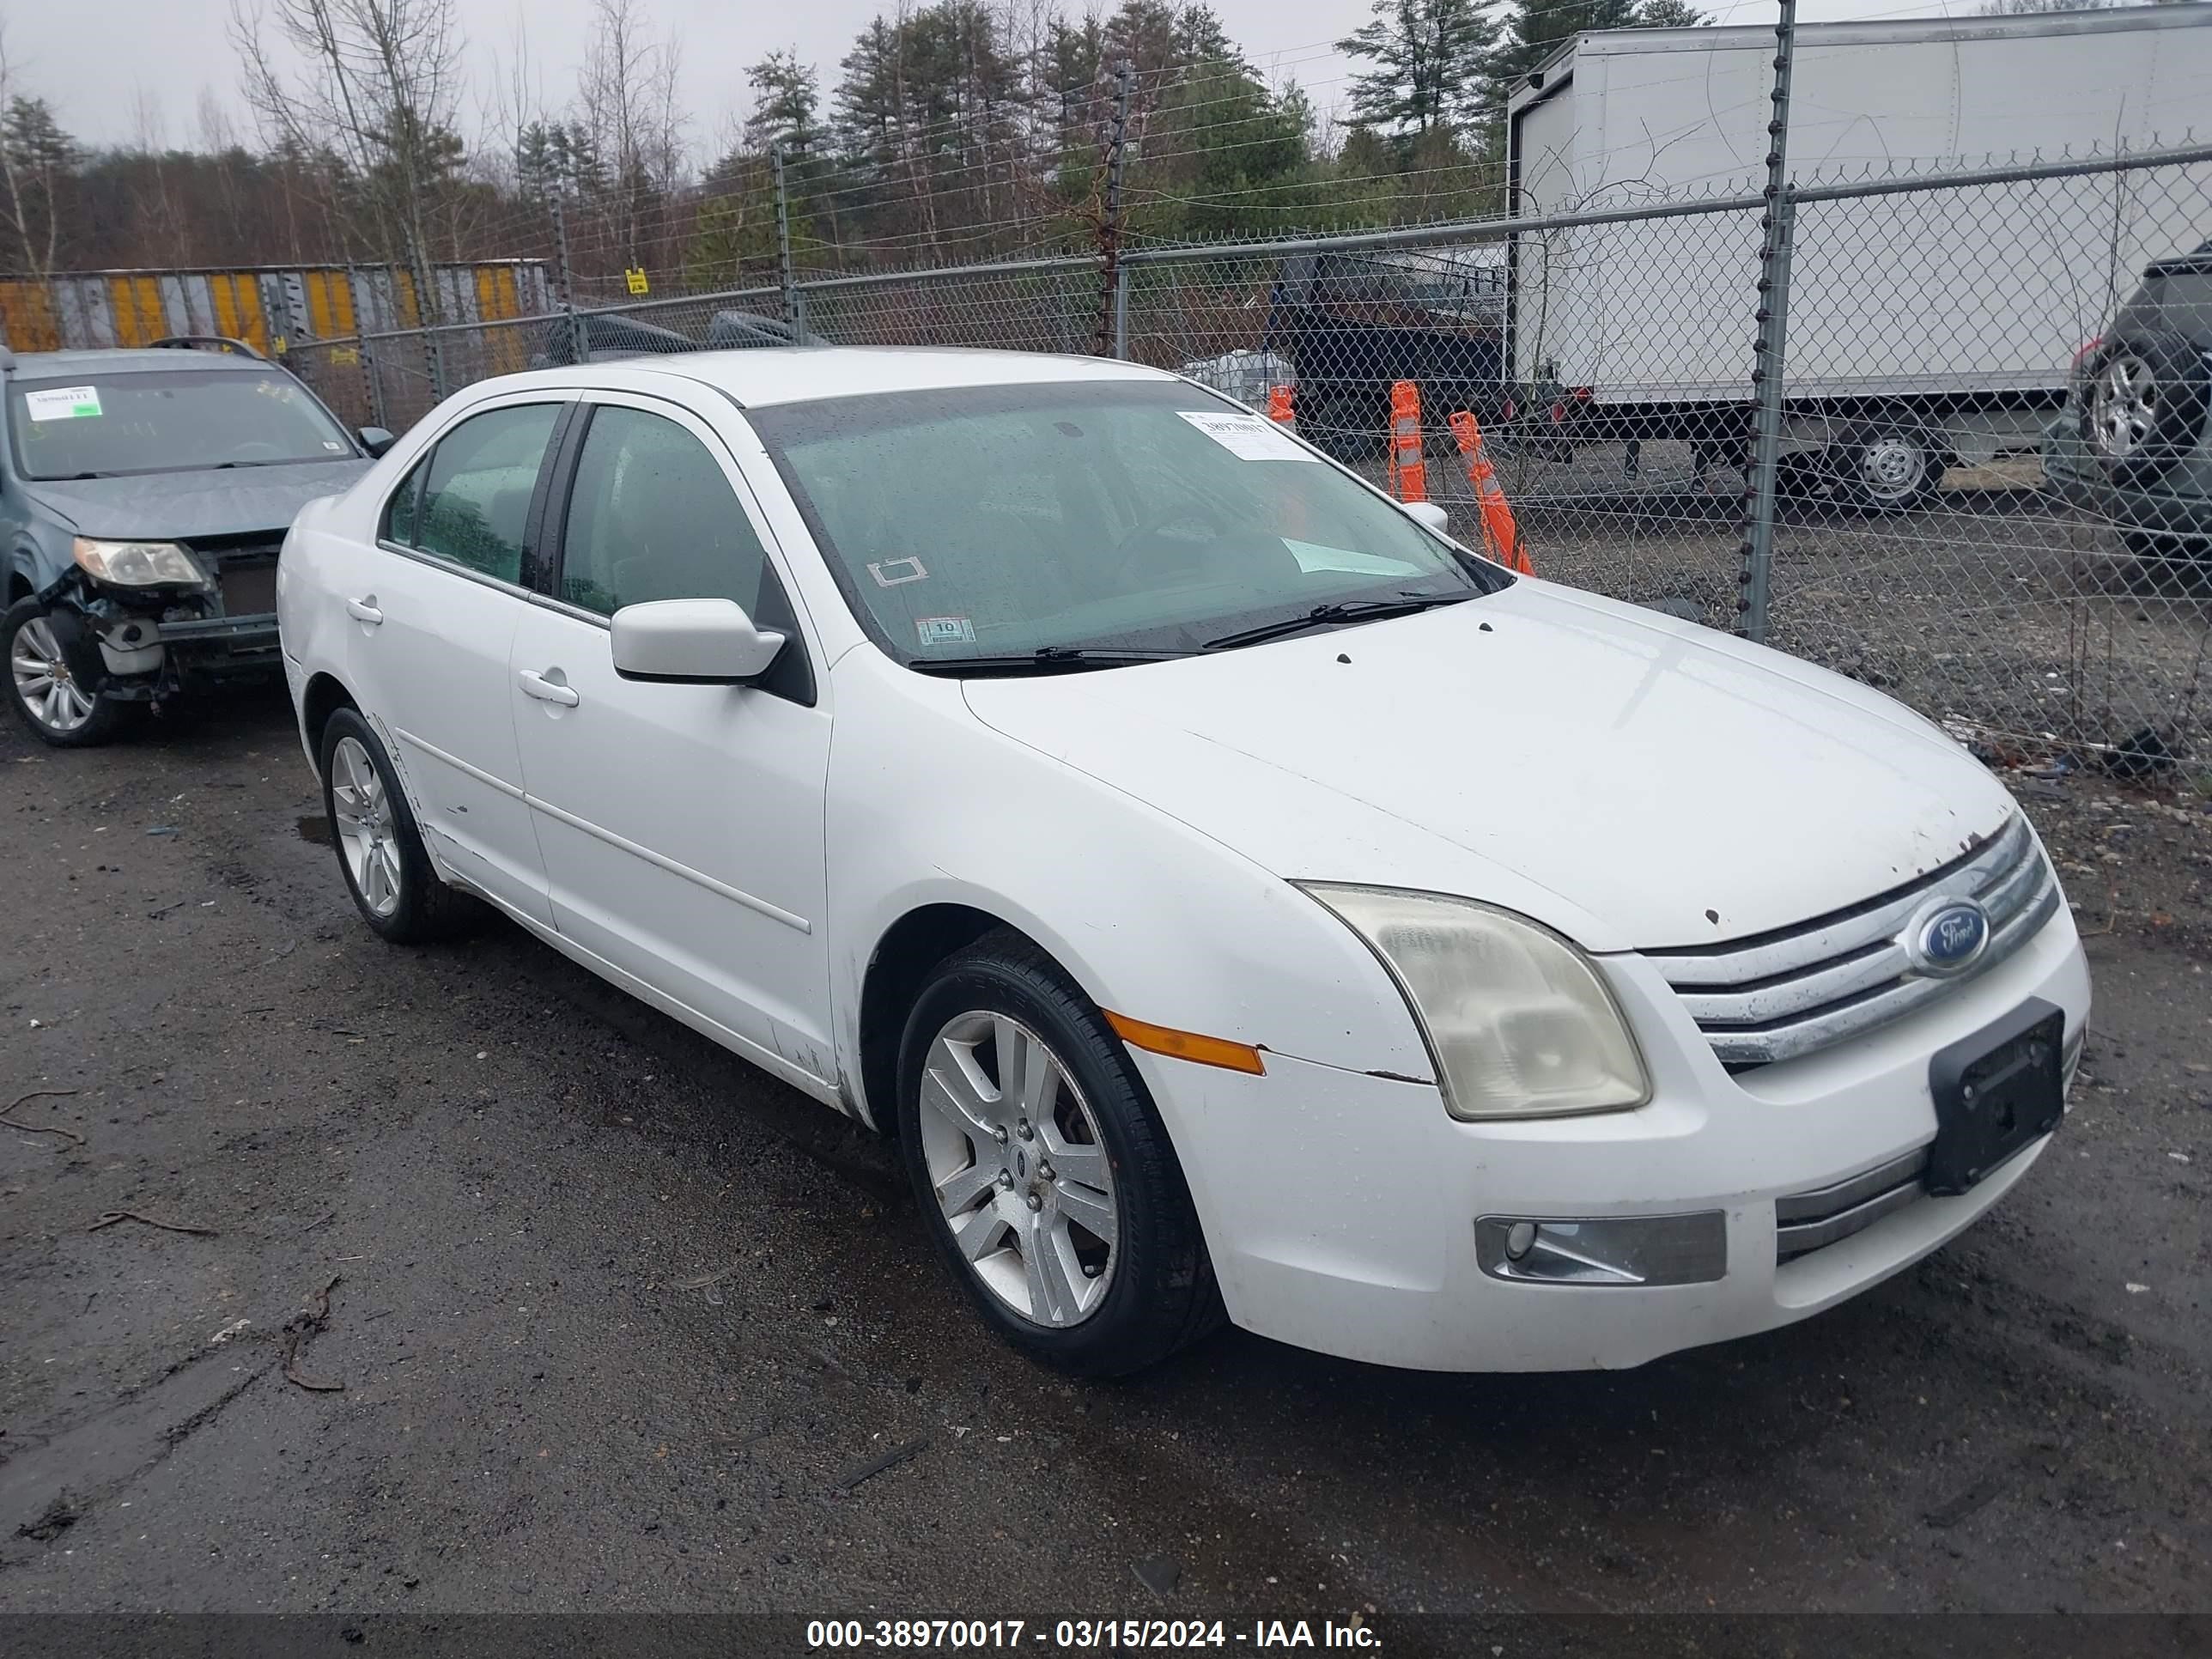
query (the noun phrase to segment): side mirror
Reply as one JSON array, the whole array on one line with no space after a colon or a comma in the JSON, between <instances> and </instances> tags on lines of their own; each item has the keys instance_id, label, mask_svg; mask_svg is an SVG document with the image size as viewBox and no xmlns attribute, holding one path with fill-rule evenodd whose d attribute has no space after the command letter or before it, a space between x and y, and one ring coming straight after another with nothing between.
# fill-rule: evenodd
<instances>
[{"instance_id":1,"label":"side mirror","mask_svg":"<svg viewBox=\"0 0 2212 1659\"><path fill-rule=\"evenodd\" d=\"M358 429L357 437L372 457L382 457L396 441L396 435L386 428L373 426L366 426Z\"/></svg>"},{"instance_id":2,"label":"side mirror","mask_svg":"<svg viewBox=\"0 0 2212 1659\"><path fill-rule=\"evenodd\" d=\"M1439 504L1429 501L1403 504L1403 509L1408 516L1438 535L1449 538L1450 525L1448 511Z\"/></svg>"},{"instance_id":3,"label":"side mirror","mask_svg":"<svg viewBox=\"0 0 2212 1659\"><path fill-rule=\"evenodd\" d=\"M742 607L727 599L686 599L643 603L624 606L615 612L611 623L611 659L617 675L624 679L672 684L749 684L767 672L786 642L783 634L757 629Z\"/></svg>"}]
</instances>

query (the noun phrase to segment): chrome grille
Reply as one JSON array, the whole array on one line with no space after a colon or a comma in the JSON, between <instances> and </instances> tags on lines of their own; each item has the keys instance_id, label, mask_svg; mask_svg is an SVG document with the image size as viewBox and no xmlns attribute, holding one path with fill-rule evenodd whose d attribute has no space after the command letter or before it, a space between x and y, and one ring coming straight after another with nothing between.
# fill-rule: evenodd
<instances>
[{"instance_id":1,"label":"chrome grille","mask_svg":"<svg viewBox=\"0 0 2212 1659\"><path fill-rule=\"evenodd\" d=\"M2062 902L2056 879L2023 818L2016 816L1997 835L1941 871L1863 903L1791 927L1727 945L1644 952L1675 990L1724 1065L1742 1069L1808 1054L1885 1024L1943 995L1953 986L2005 960L2041 927ZM1987 946L1966 971L1936 977L1917 970L1900 938L1907 925L1932 899L1976 898L1986 910L1990 931Z\"/></svg>"}]
</instances>

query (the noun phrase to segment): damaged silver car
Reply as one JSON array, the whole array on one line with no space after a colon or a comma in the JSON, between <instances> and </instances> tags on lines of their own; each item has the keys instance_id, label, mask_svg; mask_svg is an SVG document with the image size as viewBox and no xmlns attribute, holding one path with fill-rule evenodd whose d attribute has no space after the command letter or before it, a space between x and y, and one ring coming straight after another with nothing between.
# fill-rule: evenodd
<instances>
[{"instance_id":1,"label":"damaged silver car","mask_svg":"<svg viewBox=\"0 0 2212 1659\"><path fill-rule=\"evenodd\" d=\"M58 747L106 743L144 712L222 680L275 675L280 668L276 611L276 560L286 530L306 501L344 489L392 440L378 428L350 433L302 381L239 341L190 337L141 348L0 356L0 542L8 595L0 635L9 700L33 734Z\"/></svg>"}]
</instances>

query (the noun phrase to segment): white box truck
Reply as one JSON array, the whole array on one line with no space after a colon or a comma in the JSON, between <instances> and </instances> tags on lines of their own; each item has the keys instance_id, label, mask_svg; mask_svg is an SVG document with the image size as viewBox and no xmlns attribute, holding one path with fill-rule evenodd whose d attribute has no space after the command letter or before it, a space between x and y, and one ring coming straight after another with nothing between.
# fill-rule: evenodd
<instances>
[{"instance_id":1,"label":"white box truck","mask_svg":"<svg viewBox=\"0 0 2212 1659\"><path fill-rule=\"evenodd\" d=\"M1793 475L1875 509L1917 505L1940 484L1945 465L2035 447L2081 345L2096 335L2151 260L2185 252L2212 236L2212 164L1804 202L1796 212L1784 388ZM2212 5L2174 4L2072 13L1809 24L1796 30L1787 157L1800 189L2159 148L2212 138ZM1587 440L1690 439L1705 459L1739 460L1747 431L1761 230L1756 208L1518 232L1511 237L1508 332L1511 380L1550 392ZM1528 220L1696 198L1737 198L1764 188L1776 39L1771 27L1615 30L1581 34L1526 77L1508 104L1510 216Z\"/></svg>"}]
</instances>

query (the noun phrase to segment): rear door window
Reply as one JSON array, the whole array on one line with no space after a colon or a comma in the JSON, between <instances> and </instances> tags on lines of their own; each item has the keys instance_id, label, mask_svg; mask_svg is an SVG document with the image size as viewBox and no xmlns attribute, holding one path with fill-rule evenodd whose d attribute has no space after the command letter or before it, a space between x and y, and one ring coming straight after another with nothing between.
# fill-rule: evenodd
<instances>
[{"instance_id":1,"label":"rear door window","mask_svg":"<svg viewBox=\"0 0 2212 1659\"><path fill-rule=\"evenodd\" d=\"M561 405L544 403L493 410L465 420L441 438L424 467L418 504L411 478L393 498L389 520L392 538L499 581L520 585L529 504Z\"/></svg>"}]
</instances>

